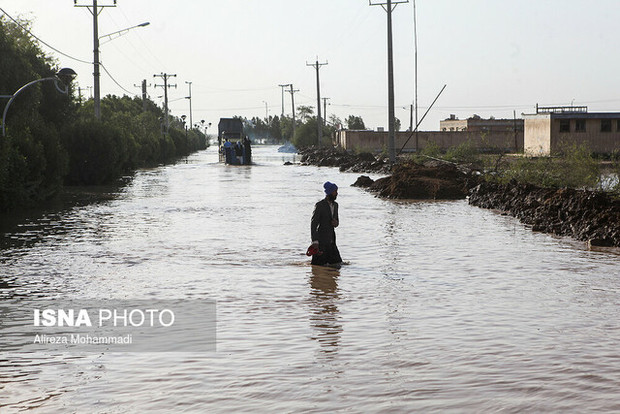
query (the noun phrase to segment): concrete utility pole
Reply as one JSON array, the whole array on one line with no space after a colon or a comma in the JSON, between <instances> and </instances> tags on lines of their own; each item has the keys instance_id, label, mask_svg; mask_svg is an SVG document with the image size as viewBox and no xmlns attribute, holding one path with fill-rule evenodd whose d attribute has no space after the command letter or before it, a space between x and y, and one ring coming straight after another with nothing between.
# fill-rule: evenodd
<instances>
[{"instance_id":1,"label":"concrete utility pole","mask_svg":"<svg viewBox=\"0 0 620 414\"><path fill-rule=\"evenodd\" d=\"M266 101L262 101L265 105L265 122L268 123L269 121L268 113L269 111L268 106L268 102Z\"/></svg>"},{"instance_id":2,"label":"concrete utility pole","mask_svg":"<svg viewBox=\"0 0 620 414\"><path fill-rule=\"evenodd\" d=\"M415 88L414 95L415 115L416 135L416 139L415 144L416 154L419 153L419 144L418 123L419 125L418 116L418 53L418 49L417 26L416 1L417 0L413 0L413 9L414 31L414 51L415 59L414 57L415 73L414 80Z\"/></svg>"},{"instance_id":3,"label":"concrete utility pole","mask_svg":"<svg viewBox=\"0 0 620 414\"><path fill-rule=\"evenodd\" d=\"M91 13L93 17L94 66L94 107L95 117L100 120L101 116L101 103L100 80L100 67L99 46L98 23L98 17L105 7L116 7L116 0L114 0L114 4L102 5L98 5L98 0L93 0L92 5L81 5L77 4L77 0L74 0L74 7L86 7Z\"/></svg>"},{"instance_id":4,"label":"concrete utility pole","mask_svg":"<svg viewBox=\"0 0 620 414\"><path fill-rule=\"evenodd\" d=\"M169 120L168 97L168 92L167 94L168 88L172 87L176 88L177 84L171 85L168 84L168 78L178 76L175 74L170 74L162 73L159 75L153 75L153 77L159 77L163 79L164 83L163 85L159 85L155 84L154 87L164 87L164 113L165 133L168 133L169 129Z\"/></svg>"},{"instance_id":5,"label":"concrete utility pole","mask_svg":"<svg viewBox=\"0 0 620 414\"><path fill-rule=\"evenodd\" d=\"M292 112L293 130L293 137L291 137L291 141L294 138L296 129L296 121L295 110L294 97L294 93L299 92L299 90L297 89L293 89L293 83L288 86L290 87L289 92L291 95Z\"/></svg>"},{"instance_id":6,"label":"concrete utility pole","mask_svg":"<svg viewBox=\"0 0 620 414\"><path fill-rule=\"evenodd\" d=\"M281 116L283 119L284 115L284 94L285 88L292 86L291 84L281 84L278 86L282 88L282 109Z\"/></svg>"},{"instance_id":7,"label":"concrete utility pole","mask_svg":"<svg viewBox=\"0 0 620 414\"><path fill-rule=\"evenodd\" d=\"M326 124L327 112L326 108L327 106L327 100L331 99L330 98L324 97L323 99L322 97L323 103L323 113L324 117L323 122L323 126L327 125Z\"/></svg>"},{"instance_id":8,"label":"concrete utility pole","mask_svg":"<svg viewBox=\"0 0 620 414\"><path fill-rule=\"evenodd\" d=\"M382 6L387 13L387 37L388 59L388 123L389 127L388 138L388 150L390 163L394 164L396 159L395 142L395 118L394 95L393 45L392 36L392 12L397 5L403 3L408 3L408 0L387 0L387 3L372 3L372 0L369 0L369 5L373 6L378 5Z\"/></svg>"},{"instance_id":9,"label":"concrete utility pole","mask_svg":"<svg viewBox=\"0 0 620 414\"><path fill-rule=\"evenodd\" d=\"M314 67L316 71L317 87L317 117L318 139L318 146L322 145L321 144L322 134L322 128L321 107L320 86L320 82L319 73L320 67L328 64L328 62L323 63L319 63L318 58L314 64L310 64L306 63L306 66L310 66Z\"/></svg>"},{"instance_id":10,"label":"concrete utility pole","mask_svg":"<svg viewBox=\"0 0 620 414\"><path fill-rule=\"evenodd\" d=\"M188 99L189 99L189 105L190 129L193 128L193 124L192 105L192 82L188 81L185 81L185 83L189 85L189 96L185 98Z\"/></svg>"},{"instance_id":11,"label":"concrete utility pole","mask_svg":"<svg viewBox=\"0 0 620 414\"><path fill-rule=\"evenodd\" d=\"M134 84L134 87L141 88L142 99L143 105L143 112L147 112L147 101L148 97L147 90L147 82L145 78L141 83L141 85L138 85Z\"/></svg>"},{"instance_id":12,"label":"concrete utility pole","mask_svg":"<svg viewBox=\"0 0 620 414\"><path fill-rule=\"evenodd\" d=\"M413 122L414 104L410 105L410 120L409 131L413 131ZM416 119L416 125L417 123L417 117Z\"/></svg>"}]
</instances>

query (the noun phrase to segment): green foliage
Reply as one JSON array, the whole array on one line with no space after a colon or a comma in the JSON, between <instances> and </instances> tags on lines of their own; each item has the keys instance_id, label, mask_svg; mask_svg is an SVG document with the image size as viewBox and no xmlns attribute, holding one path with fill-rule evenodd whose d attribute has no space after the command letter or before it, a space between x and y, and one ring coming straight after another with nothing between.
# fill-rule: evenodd
<instances>
[{"instance_id":1,"label":"green foliage","mask_svg":"<svg viewBox=\"0 0 620 414\"><path fill-rule=\"evenodd\" d=\"M445 159L457 163L476 163L480 161L480 153L478 149L472 141L468 140L458 145L448 149L445 155Z\"/></svg>"},{"instance_id":2,"label":"green foliage","mask_svg":"<svg viewBox=\"0 0 620 414\"><path fill-rule=\"evenodd\" d=\"M318 134L317 117L311 117L304 123L297 127L293 143L298 148L302 148L317 145L318 139ZM331 127L323 127L321 146L332 146L331 137Z\"/></svg>"},{"instance_id":3,"label":"green foliage","mask_svg":"<svg viewBox=\"0 0 620 414\"><path fill-rule=\"evenodd\" d=\"M440 146L434 141L428 141L425 146L421 149L420 154L429 157L437 158L441 156L442 152Z\"/></svg>"},{"instance_id":4,"label":"green foliage","mask_svg":"<svg viewBox=\"0 0 620 414\"><path fill-rule=\"evenodd\" d=\"M16 97L8 112L6 127L7 137L0 137L0 211L33 205L54 195L65 184L102 184L113 180L135 168L162 163L206 147L206 137L196 129L186 130L177 118L173 120L174 125L168 135L162 134L163 111L148 99L145 113L141 98L108 96L101 100L102 120L96 120L93 115L93 101L89 100L82 106L74 101L72 90L67 96L58 92L53 82L47 81L31 85ZM36 41L24 29L31 25L26 21L10 22L0 16L0 94L10 95L31 81L54 76L58 69L53 60L45 55Z\"/></svg>"},{"instance_id":5,"label":"green foliage","mask_svg":"<svg viewBox=\"0 0 620 414\"><path fill-rule=\"evenodd\" d=\"M564 147L561 152L553 157L531 158L523 157L511 163L507 163L495 174L486 178L506 182L514 179L518 182L532 184L544 187L559 188L563 187L578 188L589 188L594 187L599 183L600 171L599 162L594 158L586 145L579 145L574 144Z\"/></svg>"},{"instance_id":6,"label":"green foliage","mask_svg":"<svg viewBox=\"0 0 620 414\"><path fill-rule=\"evenodd\" d=\"M278 142L282 142L283 132L283 128L281 120L278 116L270 116L267 120L256 117L250 119L239 117L244 122L244 134L252 140L261 139L270 139ZM292 130L292 120L290 128ZM292 135L292 132L288 135Z\"/></svg>"},{"instance_id":7,"label":"green foliage","mask_svg":"<svg viewBox=\"0 0 620 414\"><path fill-rule=\"evenodd\" d=\"M363 120L360 116L349 115L346 120L347 129L354 130L364 130L367 128L366 127Z\"/></svg>"},{"instance_id":8,"label":"green foliage","mask_svg":"<svg viewBox=\"0 0 620 414\"><path fill-rule=\"evenodd\" d=\"M70 98L57 92L52 82L34 84L15 97L6 118L6 137L1 137L0 174L0 210L3 211L36 203L53 195L62 186L62 179L67 170L67 152L61 144L58 129L63 119L73 108ZM0 49L2 57L0 61L0 93L8 95L13 94L24 85L34 80L52 76L56 71L53 61L42 52L37 42L32 39L23 28L29 28L30 22L18 21L19 25L0 17Z\"/></svg>"},{"instance_id":9,"label":"green foliage","mask_svg":"<svg viewBox=\"0 0 620 414\"><path fill-rule=\"evenodd\" d=\"M311 119L300 126L296 128L295 135L293 140L293 144L298 148L302 148L317 145L318 137L317 124L317 120L314 116Z\"/></svg>"},{"instance_id":10,"label":"green foliage","mask_svg":"<svg viewBox=\"0 0 620 414\"><path fill-rule=\"evenodd\" d=\"M306 123L311 119L313 114L314 114L314 109L309 106L301 105L297 107L297 116L302 123Z\"/></svg>"}]
</instances>

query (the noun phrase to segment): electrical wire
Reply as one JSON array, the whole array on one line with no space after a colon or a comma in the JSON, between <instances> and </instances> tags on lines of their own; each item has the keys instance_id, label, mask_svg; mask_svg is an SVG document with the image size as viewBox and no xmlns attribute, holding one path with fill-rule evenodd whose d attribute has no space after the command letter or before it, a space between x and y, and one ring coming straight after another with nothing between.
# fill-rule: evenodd
<instances>
[{"instance_id":1,"label":"electrical wire","mask_svg":"<svg viewBox=\"0 0 620 414\"><path fill-rule=\"evenodd\" d=\"M0 8L0 10L5 15L23 30L31 36L37 40L44 45L58 53L68 58L76 61L81 63L90 64L94 64L91 62L76 58L63 52L52 46L35 35L29 30L20 23L5 11L4 9Z\"/></svg>"},{"instance_id":2,"label":"electrical wire","mask_svg":"<svg viewBox=\"0 0 620 414\"><path fill-rule=\"evenodd\" d=\"M99 64L105 72L116 85L124 91L128 93L130 95L138 95L134 92L132 92L128 90L121 85L116 80L110 73L104 65L100 62Z\"/></svg>"}]
</instances>

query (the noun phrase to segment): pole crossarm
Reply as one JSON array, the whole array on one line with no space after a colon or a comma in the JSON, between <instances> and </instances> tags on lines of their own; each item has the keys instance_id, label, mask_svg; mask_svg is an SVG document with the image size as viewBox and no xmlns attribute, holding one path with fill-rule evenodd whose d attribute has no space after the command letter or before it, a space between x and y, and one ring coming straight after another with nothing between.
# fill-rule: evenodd
<instances>
[{"instance_id":1,"label":"pole crossarm","mask_svg":"<svg viewBox=\"0 0 620 414\"><path fill-rule=\"evenodd\" d=\"M389 2L374 2L371 0L369 0L369 5L372 6L381 6L386 12L388 11L387 7L390 6L391 10L389 11L393 11L399 3L400 4L409 3L409 0L392 1L388 3Z\"/></svg>"}]
</instances>

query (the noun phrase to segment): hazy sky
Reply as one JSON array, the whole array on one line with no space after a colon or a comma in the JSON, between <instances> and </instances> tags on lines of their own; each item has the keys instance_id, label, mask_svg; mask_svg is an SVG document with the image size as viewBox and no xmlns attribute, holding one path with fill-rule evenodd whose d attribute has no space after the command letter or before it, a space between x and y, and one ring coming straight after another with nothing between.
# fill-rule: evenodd
<instances>
[{"instance_id":1,"label":"hazy sky","mask_svg":"<svg viewBox=\"0 0 620 414\"><path fill-rule=\"evenodd\" d=\"M364 117L367 127L387 126L387 61L386 12L379 6L370 7L367 0L118 0L116 8L106 8L99 17L100 36L147 21L152 24L101 45L101 61L123 89L102 73L102 95L138 93L141 80L162 83L152 75L164 72L177 75L178 88L169 90L170 107L173 115L189 114L188 81L192 82L194 123L202 119L217 124L219 118L236 115L265 117L265 101L271 116L281 114L281 84L291 83L301 91L294 96L296 105L316 105L315 70L305 65L318 59L329 64L321 69L321 96L330 98L327 112L343 118L351 114ZM461 118L476 115L512 118L513 113L532 112L536 103L543 105L587 105L590 111L620 111L620 77L618 0L417 0L419 114L420 118L444 84L448 86L420 128L424 130L438 130L439 120L454 114ZM0 6L10 15L34 19L33 33L67 55L92 62L92 17L86 8L74 8L72 0L3 0ZM409 108L414 96L413 0L397 6L394 12L394 38L396 115L405 129L409 123ZM93 86L92 67L50 50L61 66L72 67L79 74L77 81L81 87ZM162 103L163 88L149 88L149 94L157 102ZM285 113L290 114L290 94L285 94ZM100 4L111 4L113 0L99 0Z\"/></svg>"}]
</instances>

